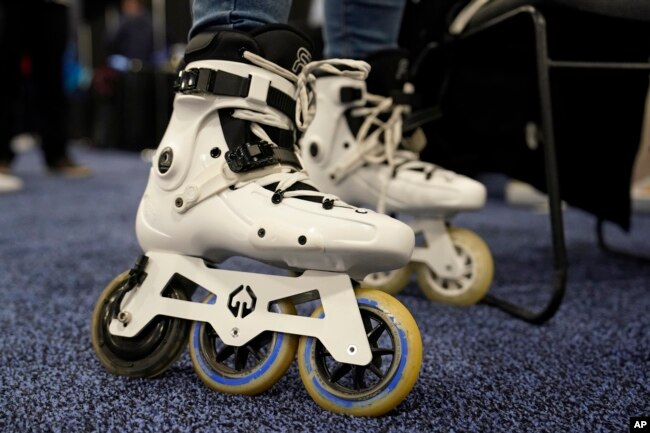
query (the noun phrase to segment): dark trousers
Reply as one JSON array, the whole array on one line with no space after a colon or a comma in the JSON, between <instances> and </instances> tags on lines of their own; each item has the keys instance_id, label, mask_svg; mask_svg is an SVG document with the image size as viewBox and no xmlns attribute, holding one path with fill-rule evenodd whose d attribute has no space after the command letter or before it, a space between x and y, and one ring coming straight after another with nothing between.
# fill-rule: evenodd
<instances>
[{"instance_id":1,"label":"dark trousers","mask_svg":"<svg viewBox=\"0 0 650 433\"><path fill-rule=\"evenodd\" d=\"M45 162L50 166L66 156L67 124L67 100L64 92L63 75L63 57L67 41L67 7L60 4L34 0L24 0L16 1L0 0L0 52L2 56L0 63L0 82L2 86L0 93L0 161L10 162L14 156L9 146L10 138L17 133L28 131L38 133L41 137Z\"/></svg>"}]
</instances>

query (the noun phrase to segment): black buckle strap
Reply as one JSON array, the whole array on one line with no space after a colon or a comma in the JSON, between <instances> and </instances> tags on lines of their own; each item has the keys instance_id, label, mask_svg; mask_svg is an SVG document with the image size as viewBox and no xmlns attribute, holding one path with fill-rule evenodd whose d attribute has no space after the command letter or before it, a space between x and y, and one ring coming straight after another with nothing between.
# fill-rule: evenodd
<instances>
[{"instance_id":1,"label":"black buckle strap","mask_svg":"<svg viewBox=\"0 0 650 433\"><path fill-rule=\"evenodd\" d=\"M220 96L225 96L240 97L244 98L248 96L252 80L251 76L247 77L243 77L225 71L206 68L193 68L181 71L178 76L174 84L174 90L183 94L208 93ZM291 96L272 86L269 86L266 101L267 105L278 110L287 116L293 121L295 114L295 101Z\"/></svg>"},{"instance_id":2,"label":"black buckle strap","mask_svg":"<svg viewBox=\"0 0 650 433\"><path fill-rule=\"evenodd\" d=\"M252 144L246 144L239 146L233 150L226 152L225 157L230 169L236 173L245 172L271 165L281 164L290 165L298 169L303 169L295 153L291 150L284 148L273 146L266 142L260 142Z\"/></svg>"},{"instance_id":3,"label":"black buckle strap","mask_svg":"<svg viewBox=\"0 0 650 433\"><path fill-rule=\"evenodd\" d=\"M268 92L267 100L267 104L271 107L276 109L288 116L292 122L294 122L295 116L296 101L289 95L271 86L270 85Z\"/></svg>"},{"instance_id":4,"label":"black buckle strap","mask_svg":"<svg viewBox=\"0 0 650 433\"><path fill-rule=\"evenodd\" d=\"M245 78L224 71L205 68L193 68L180 72L174 84L174 90L185 94L192 93L209 93L222 96L247 97L249 90L251 81L249 76Z\"/></svg>"}]
</instances>

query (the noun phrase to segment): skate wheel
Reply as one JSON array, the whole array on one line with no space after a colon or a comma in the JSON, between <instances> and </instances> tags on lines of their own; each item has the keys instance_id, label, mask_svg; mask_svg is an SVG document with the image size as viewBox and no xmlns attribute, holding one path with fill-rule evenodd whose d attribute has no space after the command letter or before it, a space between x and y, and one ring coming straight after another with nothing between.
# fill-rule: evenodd
<instances>
[{"instance_id":1,"label":"skate wheel","mask_svg":"<svg viewBox=\"0 0 650 433\"><path fill-rule=\"evenodd\" d=\"M356 296L373 355L372 361L365 366L338 363L318 340L312 337L301 337L298 352L298 362L301 378L306 389L312 398L323 408L334 412L358 416L379 416L390 411L406 398L416 382L420 370L422 358L422 342L417 324L407 309L397 300L388 294L372 289L357 289ZM322 317L322 308L318 308L311 317Z\"/></svg>"},{"instance_id":2,"label":"skate wheel","mask_svg":"<svg viewBox=\"0 0 650 433\"><path fill-rule=\"evenodd\" d=\"M409 282L412 270L411 266L408 265L400 269L390 271L373 273L368 275L362 282L362 287L380 290L391 295L395 295L402 291Z\"/></svg>"},{"instance_id":3,"label":"skate wheel","mask_svg":"<svg viewBox=\"0 0 650 433\"><path fill-rule=\"evenodd\" d=\"M487 293L492 282L494 271L494 263L490 250L486 244L480 237L469 229L453 227L448 230L450 236L458 254L464 263L464 270L462 276L457 279L441 278L425 264L416 264L416 271L419 285L423 293L430 299L434 301L460 306L466 306L478 303Z\"/></svg>"},{"instance_id":4,"label":"skate wheel","mask_svg":"<svg viewBox=\"0 0 650 433\"><path fill-rule=\"evenodd\" d=\"M192 328L189 344L189 350L193 366L200 379L210 388L225 393L251 395L259 394L274 385L286 372L292 363L295 356L298 340L297 336L283 333L267 331L259 335L244 345L239 347L225 345L209 323L201 322L195 322ZM280 301L273 306L276 312L284 314L297 314L292 302ZM214 303L216 299L216 295L211 295L203 302Z\"/></svg>"},{"instance_id":5,"label":"skate wheel","mask_svg":"<svg viewBox=\"0 0 650 433\"><path fill-rule=\"evenodd\" d=\"M112 320L111 313L113 304L118 297L118 291L128 280L128 270L109 283L100 296L94 308L91 327L91 335L93 348L102 365L110 372L114 374L135 377L152 377L161 374L175 362L182 352L189 332L190 322L184 320L162 316L157 316L139 333L134 337L128 338L111 335L108 330L109 325ZM187 300L187 296L181 288L170 287L168 294L171 298Z\"/></svg>"}]
</instances>

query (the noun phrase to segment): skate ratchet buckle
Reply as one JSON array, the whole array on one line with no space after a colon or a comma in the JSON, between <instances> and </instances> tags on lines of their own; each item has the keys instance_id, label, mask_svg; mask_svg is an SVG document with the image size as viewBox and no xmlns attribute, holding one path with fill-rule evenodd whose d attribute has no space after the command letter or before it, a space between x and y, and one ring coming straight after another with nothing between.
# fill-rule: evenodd
<instances>
[{"instance_id":1,"label":"skate ratchet buckle","mask_svg":"<svg viewBox=\"0 0 650 433\"><path fill-rule=\"evenodd\" d=\"M276 164L287 164L298 169L302 169L300 162L293 151L280 147L276 147L264 141L261 141L253 144L250 143L239 146L233 150L227 151L225 157L229 167L233 172L238 173L244 172Z\"/></svg>"},{"instance_id":2,"label":"skate ratchet buckle","mask_svg":"<svg viewBox=\"0 0 650 433\"><path fill-rule=\"evenodd\" d=\"M199 77L199 69L189 69L180 71L177 78L174 83L173 87L174 91L184 93L190 93L196 90Z\"/></svg>"}]
</instances>

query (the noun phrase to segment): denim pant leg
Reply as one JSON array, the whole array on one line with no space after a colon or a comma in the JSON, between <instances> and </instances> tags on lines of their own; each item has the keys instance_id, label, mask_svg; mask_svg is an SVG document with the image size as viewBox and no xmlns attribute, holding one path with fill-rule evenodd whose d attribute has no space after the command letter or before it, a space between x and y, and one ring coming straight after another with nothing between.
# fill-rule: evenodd
<instances>
[{"instance_id":1,"label":"denim pant leg","mask_svg":"<svg viewBox=\"0 0 650 433\"><path fill-rule=\"evenodd\" d=\"M398 48L397 44L401 22L406 0L325 0L325 21L324 26L325 58L349 58L362 59L377 51Z\"/></svg>"},{"instance_id":2,"label":"denim pant leg","mask_svg":"<svg viewBox=\"0 0 650 433\"><path fill-rule=\"evenodd\" d=\"M192 9L193 13L193 23L190 33L190 38L207 29L217 27L234 29L246 31L265 24L276 23L287 23L292 0L194 0Z\"/></svg>"}]
</instances>

